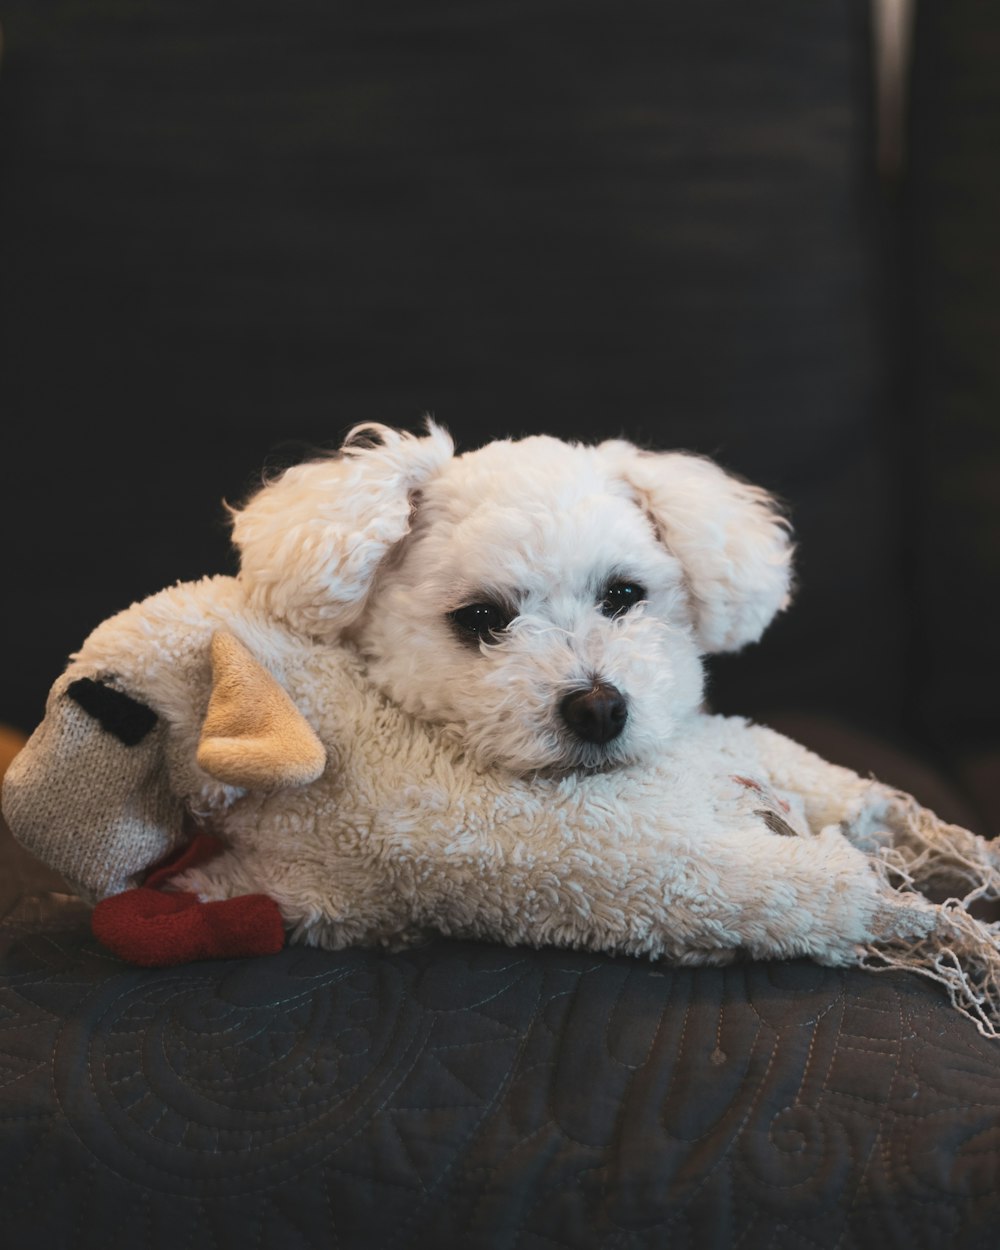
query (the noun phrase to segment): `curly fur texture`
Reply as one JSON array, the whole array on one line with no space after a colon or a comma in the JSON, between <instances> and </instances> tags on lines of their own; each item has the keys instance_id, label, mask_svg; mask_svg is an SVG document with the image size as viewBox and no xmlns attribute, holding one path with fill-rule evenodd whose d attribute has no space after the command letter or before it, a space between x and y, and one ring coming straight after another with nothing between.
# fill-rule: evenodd
<instances>
[{"instance_id":1,"label":"curly fur texture","mask_svg":"<svg viewBox=\"0 0 1000 1250\"><path fill-rule=\"evenodd\" d=\"M128 888L149 864L152 849L176 844L178 809L225 839L230 850L177 882L209 901L260 891L276 901L293 940L326 946L408 942L428 930L518 944L563 944L692 962L807 955L825 963L909 967L947 981L954 1000L986 1032L1000 1024L1000 938L994 928L925 899L921 884L953 882L970 897L1000 897L1000 862L994 850L970 833L943 824L904 795L827 762L769 729L703 711L702 657L753 642L790 599L792 544L788 526L771 497L694 455L646 452L620 440L589 447L542 437L502 441L456 457L448 433L431 422L422 438L377 426L356 430L338 455L290 469L232 512L241 574L171 587L99 625L53 688L45 720L8 775L3 802L14 833L94 898ZM240 787L206 771L197 751L212 693L212 642L222 631L279 683L326 754L324 772L307 784ZM110 684L155 710L158 729L137 747L126 748L67 708L66 686L82 676ZM100 845L83 850L74 798L96 771L108 780L105 810L85 813Z\"/></svg>"},{"instance_id":2,"label":"curly fur texture","mask_svg":"<svg viewBox=\"0 0 1000 1250\"><path fill-rule=\"evenodd\" d=\"M702 700L702 655L754 642L789 599L791 544L787 526L768 494L727 475L713 463L691 455L646 453L620 440L586 447L542 436L496 442L456 458L444 430L431 422L425 439L369 426L379 443L360 452L351 437L342 457L292 469L235 512L234 539L241 552L241 576L251 601L300 632L328 641L351 640L366 658L372 679L400 708L439 725L481 763L497 763L513 770L614 766L654 757ZM611 742L595 744L573 735L557 713L565 694L604 682L622 692L628 708L625 729ZM464 646L449 623L448 612L481 601L502 605L513 619L493 646ZM604 589L615 580L642 585L642 604L613 620L599 610Z\"/></svg>"}]
</instances>

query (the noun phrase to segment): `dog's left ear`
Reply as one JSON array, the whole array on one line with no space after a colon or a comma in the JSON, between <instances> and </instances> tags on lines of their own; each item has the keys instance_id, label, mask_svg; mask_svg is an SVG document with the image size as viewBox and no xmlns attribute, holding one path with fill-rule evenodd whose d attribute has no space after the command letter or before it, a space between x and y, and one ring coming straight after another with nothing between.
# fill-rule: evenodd
<instances>
[{"instance_id":1,"label":"dog's left ear","mask_svg":"<svg viewBox=\"0 0 1000 1250\"><path fill-rule=\"evenodd\" d=\"M349 434L338 455L292 467L257 492L241 509L233 508L233 539L240 552L240 578L252 603L303 633L331 642L360 616L378 568L385 556L409 532L416 494L453 457L452 437L440 426L429 420L424 438L379 425L360 426Z\"/></svg>"},{"instance_id":2,"label":"dog's left ear","mask_svg":"<svg viewBox=\"0 0 1000 1250\"><path fill-rule=\"evenodd\" d=\"M772 495L729 474L711 460L690 453L649 453L621 440L601 443L599 451L634 488L640 505L647 511L664 545L680 560L685 572L696 633L705 653L733 652L758 639L776 614L788 605L791 592L791 563L793 551L790 528Z\"/></svg>"}]
</instances>

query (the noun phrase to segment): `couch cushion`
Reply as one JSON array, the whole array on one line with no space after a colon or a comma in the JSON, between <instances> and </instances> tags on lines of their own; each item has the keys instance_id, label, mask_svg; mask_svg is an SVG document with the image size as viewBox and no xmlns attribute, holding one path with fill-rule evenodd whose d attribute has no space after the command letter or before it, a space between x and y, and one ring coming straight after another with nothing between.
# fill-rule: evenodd
<instances>
[{"instance_id":1,"label":"couch cushion","mask_svg":"<svg viewBox=\"0 0 1000 1250\"><path fill-rule=\"evenodd\" d=\"M341 4L303 0L225 8L179 0L50 6L7 0L0 96L0 228L11 241L0 292L5 422L17 432L19 462L45 466L45 509L37 508L38 477L15 474L0 498L13 536L6 563L20 611L0 619L6 717L30 731L66 656L103 617L176 580L231 569L222 499L241 498L266 463L293 461L366 419L411 426L429 409L466 445L539 430L571 437L627 436L710 454L788 499L801 540L798 604L759 647L716 667L713 694L722 710L752 714L788 703L875 724L893 721L901 686L891 443L886 444L886 325L872 137L869 7L859 0L678 3L581 0Z\"/></svg>"},{"instance_id":2,"label":"couch cushion","mask_svg":"<svg viewBox=\"0 0 1000 1250\"><path fill-rule=\"evenodd\" d=\"M983 1230L1000 1230L999 1050L924 982L905 975L831 971L806 962L739 964L727 969L673 969L638 960L443 941L401 953L288 949L274 956L149 972L122 965L94 944L79 906L36 924L30 900L0 927L0 1197L8 1245L77 1245L142 1246L186 1245L191 1250L272 1246L527 1248L810 1246L819 1247L985 1245Z\"/></svg>"},{"instance_id":3,"label":"couch cushion","mask_svg":"<svg viewBox=\"0 0 1000 1250\"><path fill-rule=\"evenodd\" d=\"M996 230L1000 215L1000 8L954 3L916 5L907 174L902 197L902 341L906 352L904 424L899 442L907 488L904 499L908 538L908 573L919 610L914 616L912 644L922 667L910 695L913 722L946 758L990 750L994 763L993 818L1000 817L995 764L1000 748L996 692L996 616L1000 601L1000 261Z\"/></svg>"}]
</instances>

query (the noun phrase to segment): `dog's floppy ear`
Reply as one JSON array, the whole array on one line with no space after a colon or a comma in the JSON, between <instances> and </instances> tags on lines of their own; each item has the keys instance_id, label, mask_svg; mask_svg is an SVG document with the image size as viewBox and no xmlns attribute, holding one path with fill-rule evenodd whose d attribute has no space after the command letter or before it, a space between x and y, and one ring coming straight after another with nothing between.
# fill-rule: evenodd
<instances>
[{"instance_id":1,"label":"dog's floppy ear","mask_svg":"<svg viewBox=\"0 0 1000 1250\"><path fill-rule=\"evenodd\" d=\"M360 426L351 431L338 454L292 467L263 487L241 508L232 508L234 542L240 553L240 576L252 602L304 634L331 641L360 616L378 566L387 552L409 532L414 493L450 460L454 451L452 439L443 428L428 420L426 437L375 425Z\"/></svg>"},{"instance_id":2,"label":"dog's floppy ear","mask_svg":"<svg viewBox=\"0 0 1000 1250\"><path fill-rule=\"evenodd\" d=\"M758 639L776 614L789 604L793 547L789 527L774 498L764 490L735 478L706 457L680 452L652 453L619 440L601 444L600 450L632 486L667 548L680 560L685 572L697 637L707 653L735 651Z\"/></svg>"}]
</instances>

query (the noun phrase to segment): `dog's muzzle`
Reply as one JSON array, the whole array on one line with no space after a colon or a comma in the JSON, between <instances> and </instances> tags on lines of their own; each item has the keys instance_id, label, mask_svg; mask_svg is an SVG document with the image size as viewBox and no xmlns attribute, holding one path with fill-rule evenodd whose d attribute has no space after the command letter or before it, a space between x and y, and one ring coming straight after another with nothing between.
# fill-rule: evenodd
<instances>
[{"instance_id":1,"label":"dog's muzzle","mask_svg":"<svg viewBox=\"0 0 1000 1250\"><path fill-rule=\"evenodd\" d=\"M565 696L559 703L559 712L564 722L577 737L589 743L604 744L616 738L623 731L628 715L627 702L623 694L611 683L597 682L588 689L576 689Z\"/></svg>"}]
</instances>

